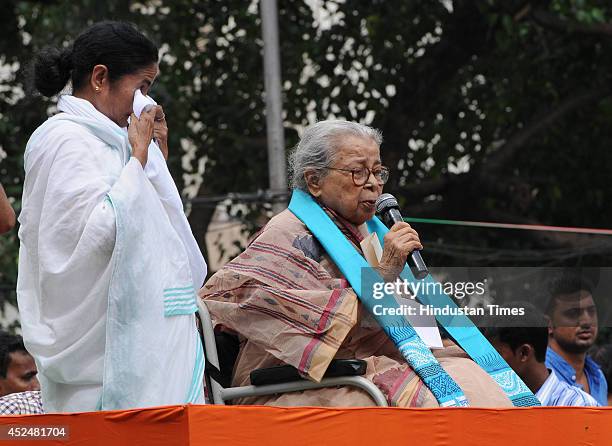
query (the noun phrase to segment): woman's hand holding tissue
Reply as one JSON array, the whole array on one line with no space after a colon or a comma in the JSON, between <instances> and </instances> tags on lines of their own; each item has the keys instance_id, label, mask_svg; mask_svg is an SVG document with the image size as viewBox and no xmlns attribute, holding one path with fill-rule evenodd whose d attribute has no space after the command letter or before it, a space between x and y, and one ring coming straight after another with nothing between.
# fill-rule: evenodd
<instances>
[{"instance_id":1,"label":"woman's hand holding tissue","mask_svg":"<svg viewBox=\"0 0 612 446\"><path fill-rule=\"evenodd\" d=\"M144 168L148 158L148 148L154 133L155 117L157 113L157 106L142 112L139 119L133 112L130 118L130 124L128 128L128 137L132 150L132 156L138 159Z\"/></svg>"},{"instance_id":2,"label":"woman's hand holding tissue","mask_svg":"<svg viewBox=\"0 0 612 446\"><path fill-rule=\"evenodd\" d=\"M147 112L154 110L153 132L153 136L157 145L163 154L164 159L168 160L168 146L167 142L168 136L168 130L163 109L152 97L143 95L139 88L134 91L133 110L136 117L140 118Z\"/></svg>"}]
</instances>

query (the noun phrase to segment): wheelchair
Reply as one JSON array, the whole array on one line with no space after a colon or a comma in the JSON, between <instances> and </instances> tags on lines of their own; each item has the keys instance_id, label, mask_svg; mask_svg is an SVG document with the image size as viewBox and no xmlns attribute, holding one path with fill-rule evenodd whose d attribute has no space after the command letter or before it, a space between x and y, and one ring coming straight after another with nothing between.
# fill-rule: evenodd
<instances>
[{"instance_id":1,"label":"wheelchair","mask_svg":"<svg viewBox=\"0 0 612 446\"><path fill-rule=\"evenodd\" d=\"M367 393L378 406L388 407L387 400L379 388L370 381L363 377L366 371L366 361L350 359L333 359L324 376L320 382L310 381L301 377L296 369L289 365L285 365L258 369L251 372L250 377L251 385L236 387L231 386L232 371L238 354L239 346L237 337L227 333L219 332L215 333L209 311L204 302L198 298L197 303L206 363L205 376L209 402L213 404L224 405L232 400L241 398L280 394L291 392L342 386L351 386L361 389Z\"/></svg>"}]
</instances>

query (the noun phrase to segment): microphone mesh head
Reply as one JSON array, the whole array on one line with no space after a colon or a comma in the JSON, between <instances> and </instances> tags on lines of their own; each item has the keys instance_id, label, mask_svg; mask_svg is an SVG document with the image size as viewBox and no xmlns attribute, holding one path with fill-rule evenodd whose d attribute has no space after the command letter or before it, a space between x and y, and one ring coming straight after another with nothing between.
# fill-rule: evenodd
<instances>
[{"instance_id":1,"label":"microphone mesh head","mask_svg":"<svg viewBox=\"0 0 612 446\"><path fill-rule=\"evenodd\" d=\"M394 196L388 193L385 193L380 195L376 201L376 213L380 214L390 208L399 208L399 204Z\"/></svg>"}]
</instances>

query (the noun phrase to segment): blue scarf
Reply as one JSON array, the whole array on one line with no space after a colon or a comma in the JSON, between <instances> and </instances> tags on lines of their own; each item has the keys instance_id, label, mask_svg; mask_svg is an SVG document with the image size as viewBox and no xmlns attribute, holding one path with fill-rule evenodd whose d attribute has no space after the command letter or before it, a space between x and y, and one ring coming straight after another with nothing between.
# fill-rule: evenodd
<instances>
[{"instance_id":1,"label":"blue scarf","mask_svg":"<svg viewBox=\"0 0 612 446\"><path fill-rule=\"evenodd\" d=\"M369 286L373 276L375 282L384 283L383 279L370 266L361 254L357 251L323 210L308 193L295 189L288 209L297 216L308 228L322 245L349 282L361 301L392 340L408 363L432 392L441 406L467 406L467 401L461 389L439 364L429 349L403 316L394 316L374 311L374 306L385 308L397 308L398 304L393 296L381 290L382 297L374 299L372 295L372 287L363 285L365 276ZM538 400L474 325L466 316L436 316L438 323L445 328L458 345L498 383L515 406L535 406L540 405ZM417 296L421 303L438 308L448 307L458 308L451 298L443 292L434 292ZM388 229L375 217L366 223L370 232L376 232L381 242ZM399 277L412 283L417 283L409 268L405 267ZM430 275L422 281L436 283ZM430 287L435 290L441 290L441 286Z\"/></svg>"}]
</instances>

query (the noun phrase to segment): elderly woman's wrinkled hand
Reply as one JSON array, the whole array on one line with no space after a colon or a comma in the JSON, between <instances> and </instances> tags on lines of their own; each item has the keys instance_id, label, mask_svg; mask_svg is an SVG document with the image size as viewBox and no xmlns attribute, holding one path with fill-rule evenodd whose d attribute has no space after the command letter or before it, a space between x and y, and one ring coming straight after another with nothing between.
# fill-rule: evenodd
<instances>
[{"instance_id":1,"label":"elderly woman's wrinkled hand","mask_svg":"<svg viewBox=\"0 0 612 446\"><path fill-rule=\"evenodd\" d=\"M128 137L132 150L132 156L138 159L144 168L148 159L148 148L154 133L154 120L156 113L156 107L142 113L138 119L133 112L130 119L130 124L128 128Z\"/></svg>"},{"instance_id":2,"label":"elderly woman's wrinkled hand","mask_svg":"<svg viewBox=\"0 0 612 446\"><path fill-rule=\"evenodd\" d=\"M388 233L384 236L384 246L382 256L377 269L386 281L395 281L406 264L407 257L412 251L422 249L423 247L420 241L418 233L406 222L399 222L394 224Z\"/></svg>"}]
</instances>

